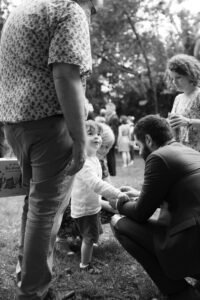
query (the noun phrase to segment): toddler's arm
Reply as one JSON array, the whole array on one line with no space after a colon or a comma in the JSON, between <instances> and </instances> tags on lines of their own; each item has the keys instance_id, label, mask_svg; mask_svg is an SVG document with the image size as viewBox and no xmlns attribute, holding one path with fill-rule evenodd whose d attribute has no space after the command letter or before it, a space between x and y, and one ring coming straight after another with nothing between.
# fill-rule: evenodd
<instances>
[{"instance_id":1,"label":"toddler's arm","mask_svg":"<svg viewBox=\"0 0 200 300\"><path fill-rule=\"evenodd\" d=\"M80 170L78 175L80 180L84 183L82 184L87 186L88 190L90 190L94 192L99 195L103 196L104 198L108 200L113 199L115 200L122 197L128 201L129 199L128 195L125 195L127 194L121 192L120 189L116 188L111 184L105 181L101 178L97 176L96 171L92 165L87 160L82 170Z\"/></svg>"},{"instance_id":2,"label":"toddler's arm","mask_svg":"<svg viewBox=\"0 0 200 300\"><path fill-rule=\"evenodd\" d=\"M113 209L117 210L117 204L119 200L121 205L122 204L123 204L130 201L129 196L125 193L120 192L120 193L117 198L118 199L110 199L109 202Z\"/></svg>"},{"instance_id":3,"label":"toddler's arm","mask_svg":"<svg viewBox=\"0 0 200 300\"><path fill-rule=\"evenodd\" d=\"M121 186L120 188L121 192L124 192L131 198L139 197L140 195L140 191L132 187L128 186Z\"/></svg>"},{"instance_id":4,"label":"toddler's arm","mask_svg":"<svg viewBox=\"0 0 200 300\"><path fill-rule=\"evenodd\" d=\"M118 213L118 211L116 209L112 208L112 207L108 201L102 199L101 198L100 203L102 207L102 209L103 209L110 212L114 213Z\"/></svg>"}]
</instances>

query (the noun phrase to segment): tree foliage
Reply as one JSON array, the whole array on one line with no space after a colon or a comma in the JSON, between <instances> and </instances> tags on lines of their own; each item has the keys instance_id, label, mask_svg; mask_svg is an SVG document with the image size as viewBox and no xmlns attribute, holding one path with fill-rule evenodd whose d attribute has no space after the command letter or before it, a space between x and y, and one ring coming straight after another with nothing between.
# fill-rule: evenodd
<instances>
[{"instance_id":1,"label":"tree foliage","mask_svg":"<svg viewBox=\"0 0 200 300\"><path fill-rule=\"evenodd\" d=\"M163 114L170 109L173 101L174 95L167 91L164 82L164 74L168 58L177 53L182 53L193 54L199 20L199 15L194 16L188 11L181 9L177 12L171 10L172 1L166 0L165 1L131 0L112 0L106 1L106 7L92 23L92 43L94 66L94 73L93 77L89 83L88 96L89 100L94 104L95 108L103 105L109 98L116 103L120 114L123 113L141 116L147 113L159 113ZM182 1L179 0L180 7ZM97 86L97 94L95 92ZM166 100L166 104L162 102Z\"/></svg>"},{"instance_id":2,"label":"tree foliage","mask_svg":"<svg viewBox=\"0 0 200 300\"><path fill-rule=\"evenodd\" d=\"M11 6L11 1L7 0L0 0L0 33L3 27L3 25L9 13L9 9Z\"/></svg>"},{"instance_id":3,"label":"tree foliage","mask_svg":"<svg viewBox=\"0 0 200 300\"><path fill-rule=\"evenodd\" d=\"M178 53L194 54L200 59L200 28L199 30L200 13L194 14L183 8L183 3L188 0L110 0L105 0L105 8L92 20L91 31L91 39L93 55L93 74L88 83L87 96L89 100L93 105L96 113L110 99L117 104L118 114L131 114L139 117L148 113L157 113L164 114L171 108L174 98L174 94L167 90L164 81L164 74L168 58ZM12 0L0 0L0 31L10 10ZM178 11L174 11L172 7L174 3L178 4Z\"/></svg>"}]
</instances>

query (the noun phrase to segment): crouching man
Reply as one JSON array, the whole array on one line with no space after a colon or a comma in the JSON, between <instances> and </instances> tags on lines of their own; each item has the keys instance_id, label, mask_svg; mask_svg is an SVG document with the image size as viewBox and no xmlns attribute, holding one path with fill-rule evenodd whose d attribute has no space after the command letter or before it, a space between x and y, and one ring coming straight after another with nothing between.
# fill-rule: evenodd
<instances>
[{"instance_id":1,"label":"crouching man","mask_svg":"<svg viewBox=\"0 0 200 300\"><path fill-rule=\"evenodd\" d=\"M135 198L135 190L130 187L123 188L133 200L125 201L112 202L111 205L119 210L120 215L114 215L111 222L111 226L116 237L124 248L141 264L158 287L163 294L168 296L169 300L195 300L200 299L200 294L197 289L185 281L185 277L192 277L196 279L200 279L200 153L175 141L170 127L165 119L154 115L149 115L139 120L135 127L134 134L136 142L140 150L140 155L145 159L145 167L144 182L139 197ZM154 213L160 207L160 213L157 219L151 218Z\"/></svg>"}]
</instances>

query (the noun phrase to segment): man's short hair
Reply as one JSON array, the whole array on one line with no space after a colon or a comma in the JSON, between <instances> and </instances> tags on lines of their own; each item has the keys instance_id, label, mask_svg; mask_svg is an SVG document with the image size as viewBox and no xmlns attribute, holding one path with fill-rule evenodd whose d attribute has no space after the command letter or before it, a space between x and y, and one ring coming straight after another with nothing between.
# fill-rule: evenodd
<instances>
[{"instance_id":1,"label":"man's short hair","mask_svg":"<svg viewBox=\"0 0 200 300\"><path fill-rule=\"evenodd\" d=\"M134 130L134 134L137 138L140 141L144 143L145 141L145 134L149 134L154 142L155 142L157 146L162 146L167 142L173 138L173 135L172 130L169 124L165 118L160 117L156 115L147 115L139 120L136 124Z\"/></svg>"}]
</instances>

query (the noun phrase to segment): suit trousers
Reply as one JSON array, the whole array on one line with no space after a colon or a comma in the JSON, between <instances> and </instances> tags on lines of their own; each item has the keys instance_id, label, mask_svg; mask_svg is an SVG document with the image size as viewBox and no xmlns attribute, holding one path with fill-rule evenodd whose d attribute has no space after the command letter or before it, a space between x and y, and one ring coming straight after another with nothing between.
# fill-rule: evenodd
<instances>
[{"instance_id":1,"label":"suit trousers","mask_svg":"<svg viewBox=\"0 0 200 300\"><path fill-rule=\"evenodd\" d=\"M145 223L138 223L127 217L115 215L111 221L111 227L115 236L120 243L127 252L140 263L157 286L164 295L169 295L178 293L185 289L188 285L187 281L184 278L180 280L174 280L166 276L156 256L156 252L154 246L154 233L159 230L158 225L155 220L150 220Z\"/></svg>"},{"instance_id":2,"label":"suit trousers","mask_svg":"<svg viewBox=\"0 0 200 300\"><path fill-rule=\"evenodd\" d=\"M23 210L21 224L21 237L18 264L16 269L18 282L17 295L17 300L43 300L47 294L52 277L53 255L53 250L56 238L62 219L62 215L69 202L73 180L73 177L66 175L66 168L71 160L72 146L72 141L69 135L64 118L60 115L43 119L37 121L23 122L15 124L5 124L5 133L8 141L12 148L20 164L22 175L23 186L26 188L26 195Z\"/></svg>"}]
</instances>

